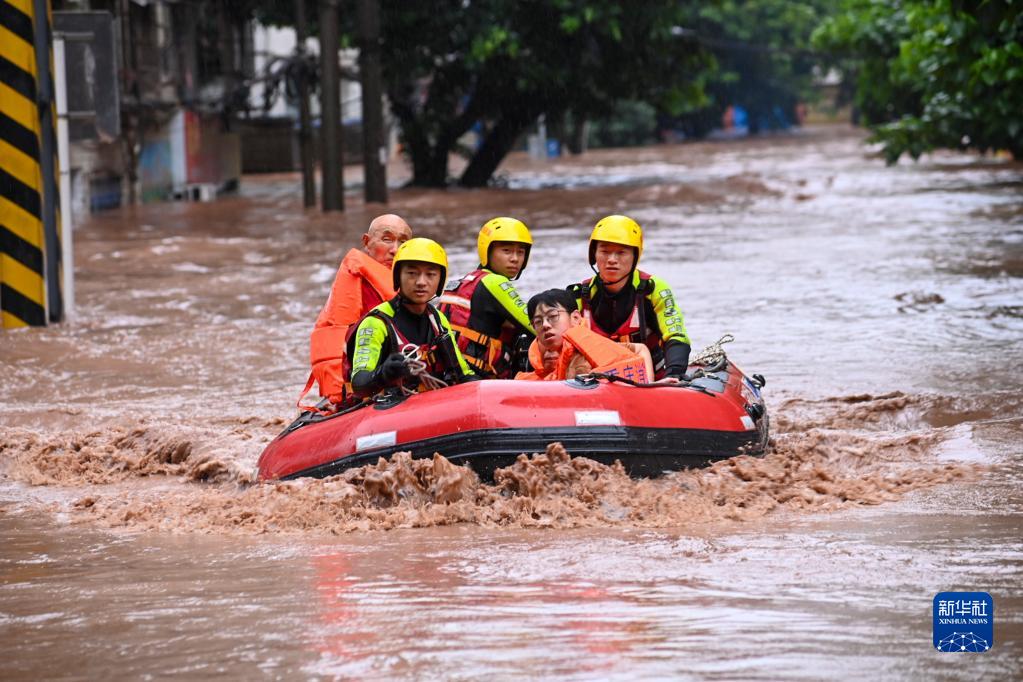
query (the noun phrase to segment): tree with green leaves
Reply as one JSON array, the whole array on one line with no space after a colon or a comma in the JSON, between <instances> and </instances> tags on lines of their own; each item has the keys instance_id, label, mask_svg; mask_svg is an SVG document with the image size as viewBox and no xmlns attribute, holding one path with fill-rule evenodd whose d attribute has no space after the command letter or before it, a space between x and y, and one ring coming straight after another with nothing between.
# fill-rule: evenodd
<instances>
[{"instance_id":1,"label":"tree with green leaves","mask_svg":"<svg viewBox=\"0 0 1023 682\"><path fill-rule=\"evenodd\" d=\"M469 163L456 182L467 187L484 186L520 137L543 114L558 120L569 114L576 120L607 115L619 101L644 100L676 112L701 97L699 78L709 63L708 53L693 40L674 30L686 16L683 5L675 0L646 0L635 4L609 0L434 0L428 2L381 1L381 55L385 87L392 110L400 126L402 144L412 164L414 186L446 186L449 182L449 157L464 134L475 127L482 133L479 147L469 152ZM260 21L289 26L293 20L290 4L277 0L246 0ZM348 44L354 44L354 2L342 3L342 31ZM309 2L309 16L316 17L316 2Z\"/></svg>"},{"instance_id":2,"label":"tree with green leaves","mask_svg":"<svg viewBox=\"0 0 1023 682\"><path fill-rule=\"evenodd\" d=\"M718 125L725 108L730 105L742 106L748 112L751 133L780 124L782 119L794 122L796 105L814 97L814 68L819 61L809 42L814 30L823 20L833 3L826 0L721 0L711 3L694 4L688 11L690 15L685 30L714 55L714 66L703 76L706 99L704 106L692 108L680 119L687 135L699 137Z\"/></svg>"},{"instance_id":3,"label":"tree with green leaves","mask_svg":"<svg viewBox=\"0 0 1023 682\"><path fill-rule=\"evenodd\" d=\"M672 0L652 0L631 4L602 0L550 0L544 1L484 0L467 3L457 0L426 3L385 3L383 16L384 68L392 109L401 124L403 139L413 164L414 184L440 186L447 183L448 157L458 139L478 122L482 122L482 140L458 181L468 187L484 185L522 134L544 113L556 119L569 111L577 118L606 115L618 101L641 99L673 106L699 97L697 75L706 67L706 55L690 40L680 37L672 30L684 16L680 4Z\"/></svg>"},{"instance_id":4,"label":"tree with green leaves","mask_svg":"<svg viewBox=\"0 0 1023 682\"><path fill-rule=\"evenodd\" d=\"M874 130L872 141L881 142L887 162L895 163L904 152L915 158L937 148L986 151L1007 150L1018 160L1023 154L1023 2L1008 0L847 0L844 11L821 25L814 35L814 44L834 57L836 66L857 83L855 101L864 122Z\"/></svg>"}]
</instances>

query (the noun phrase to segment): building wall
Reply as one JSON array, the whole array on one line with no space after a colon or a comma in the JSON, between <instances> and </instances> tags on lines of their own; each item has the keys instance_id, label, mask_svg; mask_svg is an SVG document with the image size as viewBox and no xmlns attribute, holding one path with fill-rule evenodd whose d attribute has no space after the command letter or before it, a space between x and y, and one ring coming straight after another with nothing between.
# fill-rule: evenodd
<instances>
[{"instance_id":1,"label":"building wall","mask_svg":"<svg viewBox=\"0 0 1023 682\"><path fill-rule=\"evenodd\" d=\"M80 219L83 213L119 206L130 201L163 201L182 194L187 185L201 183L224 189L236 187L241 173L240 139L237 131L229 129L231 115L224 116L224 102L234 80L251 77L252 47L248 25L228 15L202 16L212 7L230 7L191 0L138 2L53 0L54 11L108 10L116 17L115 30L104 39L113 44L119 59L117 71L122 122L119 133L71 141L72 211Z\"/></svg>"}]
</instances>

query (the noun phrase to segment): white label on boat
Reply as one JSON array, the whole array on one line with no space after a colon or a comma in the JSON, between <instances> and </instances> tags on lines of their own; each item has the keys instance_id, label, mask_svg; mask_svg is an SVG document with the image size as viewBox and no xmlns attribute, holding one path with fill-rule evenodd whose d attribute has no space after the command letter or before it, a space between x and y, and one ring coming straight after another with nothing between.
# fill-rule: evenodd
<instances>
[{"instance_id":1,"label":"white label on boat","mask_svg":"<svg viewBox=\"0 0 1023 682\"><path fill-rule=\"evenodd\" d=\"M361 451L374 448L394 445L396 442L396 431L391 431L368 435L357 438L356 443L356 451Z\"/></svg>"},{"instance_id":2,"label":"white label on boat","mask_svg":"<svg viewBox=\"0 0 1023 682\"><path fill-rule=\"evenodd\" d=\"M621 424L619 413L613 410L595 410L591 411L575 411L576 426L599 425L614 425L616 426Z\"/></svg>"},{"instance_id":3,"label":"white label on boat","mask_svg":"<svg viewBox=\"0 0 1023 682\"><path fill-rule=\"evenodd\" d=\"M754 422L752 418L746 415L742 415L740 418L741 423L742 423L746 430L753 430L756 428Z\"/></svg>"}]
</instances>

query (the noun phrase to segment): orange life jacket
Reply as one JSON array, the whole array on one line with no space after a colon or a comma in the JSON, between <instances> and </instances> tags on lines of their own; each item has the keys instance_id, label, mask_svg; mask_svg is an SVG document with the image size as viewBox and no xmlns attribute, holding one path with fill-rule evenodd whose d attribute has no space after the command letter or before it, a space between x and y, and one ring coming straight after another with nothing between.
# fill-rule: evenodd
<instances>
[{"instance_id":1,"label":"orange life jacket","mask_svg":"<svg viewBox=\"0 0 1023 682\"><path fill-rule=\"evenodd\" d=\"M654 380L650 369L642 356L623 345L597 333L585 326L573 326L563 334L563 346L554 370L548 374L544 369L542 354L535 339L529 349L529 360L534 369L534 373L520 373L515 379L540 380L565 380L571 359L577 354L581 354L592 367L592 371L624 377L640 383L647 383Z\"/></svg>"},{"instance_id":2,"label":"orange life jacket","mask_svg":"<svg viewBox=\"0 0 1023 682\"><path fill-rule=\"evenodd\" d=\"M377 292L384 301L390 300L395 296L391 269L377 261L363 251L353 248L346 254L341 262L328 299L317 319L310 338L310 359L312 370L301 397L307 393L314 381L318 384L320 395L326 397L333 403L341 403L345 396L344 360L346 351L346 338L350 327L356 324L373 306L364 306L362 286L364 280Z\"/></svg>"}]
</instances>

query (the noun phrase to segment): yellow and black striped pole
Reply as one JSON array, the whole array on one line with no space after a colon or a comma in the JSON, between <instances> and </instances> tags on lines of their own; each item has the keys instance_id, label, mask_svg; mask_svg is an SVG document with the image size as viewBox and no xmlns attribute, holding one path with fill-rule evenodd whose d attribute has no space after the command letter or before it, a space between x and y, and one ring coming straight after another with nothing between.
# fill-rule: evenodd
<instances>
[{"instance_id":1,"label":"yellow and black striped pole","mask_svg":"<svg viewBox=\"0 0 1023 682\"><path fill-rule=\"evenodd\" d=\"M49 0L0 0L0 315L3 327L38 325L60 320L63 316L60 285L60 254L57 230L57 197L53 97Z\"/></svg>"}]
</instances>

